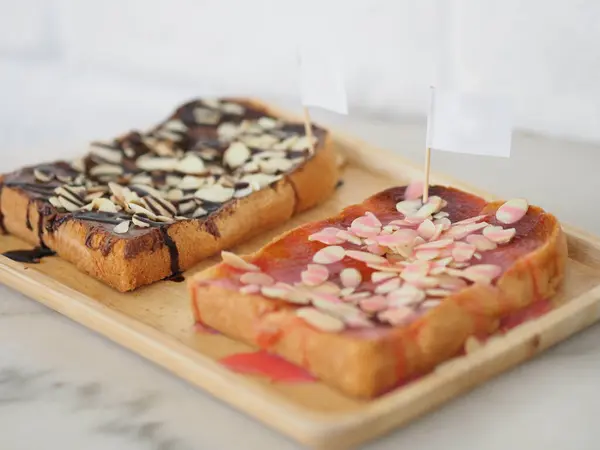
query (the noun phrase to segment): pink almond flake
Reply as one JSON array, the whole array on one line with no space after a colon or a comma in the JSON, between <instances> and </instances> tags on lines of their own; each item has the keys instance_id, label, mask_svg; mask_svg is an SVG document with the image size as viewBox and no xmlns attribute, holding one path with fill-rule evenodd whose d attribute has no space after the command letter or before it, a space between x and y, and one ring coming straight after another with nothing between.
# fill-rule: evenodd
<instances>
[{"instance_id":1,"label":"pink almond flake","mask_svg":"<svg viewBox=\"0 0 600 450\"><path fill-rule=\"evenodd\" d=\"M371 244L367 245L366 250L370 253L377 255L383 255L387 252L386 248L374 243L375 244Z\"/></svg>"},{"instance_id":2,"label":"pink almond flake","mask_svg":"<svg viewBox=\"0 0 600 450\"><path fill-rule=\"evenodd\" d=\"M396 231L390 235L381 235L375 238L374 238L379 245L390 246L395 246L399 245L403 246L412 244L417 236L418 236L417 231L410 229L401 229Z\"/></svg>"},{"instance_id":3,"label":"pink almond flake","mask_svg":"<svg viewBox=\"0 0 600 450\"><path fill-rule=\"evenodd\" d=\"M373 214L367 213L366 215L354 219L350 227L350 231L354 233L357 236L365 238L368 238L376 236L381 232L381 223Z\"/></svg>"},{"instance_id":4,"label":"pink almond flake","mask_svg":"<svg viewBox=\"0 0 600 450\"><path fill-rule=\"evenodd\" d=\"M443 302L440 300L436 300L430 299L432 300L427 300L423 302L419 305L419 309L422 310L427 311L436 307L440 305Z\"/></svg>"},{"instance_id":5,"label":"pink almond flake","mask_svg":"<svg viewBox=\"0 0 600 450\"><path fill-rule=\"evenodd\" d=\"M340 277L342 284L345 288L355 288L359 286L362 280L361 273L357 269L353 268L345 268L340 272Z\"/></svg>"},{"instance_id":6,"label":"pink almond flake","mask_svg":"<svg viewBox=\"0 0 600 450\"><path fill-rule=\"evenodd\" d=\"M431 241L435 241L439 239L444 230L444 226L441 224L436 224L438 225L434 225L434 232L432 236L431 236L429 240Z\"/></svg>"},{"instance_id":7,"label":"pink almond flake","mask_svg":"<svg viewBox=\"0 0 600 450\"><path fill-rule=\"evenodd\" d=\"M343 243L345 240L337 236L337 235L340 230L332 227L328 227L320 231L309 236L308 239L310 241L315 241L320 242L327 245L333 245Z\"/></svg>"},{"instance_id":8,"label":"pink almond flake","mask_svg":"<svg viewBox=\"0 0 600 450\"><path fill-rule=\"evenodd\" d=\"M388 302L385 297L380 295L376 295L368 298L363 299L359 301L359 307L366 312L373 313L379 312L385 310L388 306Z\"/></svg>"},{"instance_id":9,"label":"pink almond flake","mask_svg":"<svg viewBox=\"0 0 600 450\"><path fill-rule=\"evenodd\" d=\"M438 240L425 243L419 245L415 247L415 250L420 251L418 250L438 249L442 249L448 247L452 245L454 241L453 239L440 239L442 240Z\"/></svg>"},{"instance_id":10,"label":"pink almond flake","mask_svg":"<svg viewBox=\"0 0 600 450\"><path fill-rule=\"evenodd\" d=\"M439 225L441 225L443 229L443 231L445 231L451 228L452 224L452 223L447 217L443 217L445 218L437 219L433 221L436 226Z\"/></svg>"},{"instance_id":11,"label":"pink almond flake","mask_svg":"<svg viewBox=\"0 0 600 450\"><path fill-rule=\"evenodd\" d=\"M244 284L251 285L268 286L272 285L276 282L272 277L267 274L260 272L247 272L242 274L240 278L240 282Z\"/></svg>"},{"instance_id":12,"label":"pink almond flake","mask_svg":"<svg viewBox=\"0 0 600 450\"><path fill-rule=\"evenodd\" d=\"M474 217L468 218L458 222L455 222L454 225L466 225L480 222L488 217L487 215L480 215Z\"/></svg>"},{"instance_id":13,"label":"pink almond flake","mask_svg":"<svg viewBox=\"0 0 600 450\"><path fill-rule=\"evenodd\" d=\"M239 289L239 292L246 295L251 294L259 293L261 291L261 287L259 285L253 284L249 284L244 286Z\"/></svg>"},{"instance_id":14,"label":"pink almond flake","mask_svg":"<svg viewBox=\"0 0 600 450\"><path fill-rule=\"evenodd\" d=\"M512 199L506 202L497 210L496 215L496 219L500 222L506 224L512 224L517 222L523 218L527 212L529 207L527 200L520 198Z\"/></svg>"},{"instance_id":15,"label":"pink almond flake","mask_svg":"<svg viewBox=\"0 0 600 450\"><path fill-rule=\"evenodd\" d=\"M499 266L491 264L480 264L476 265L473 265L464 269L462 275L465 278L471 281L476 282L480 282L489 283L499 276L502 272L502 268Z\"/></svg>"},{"instance_id":16,"label":"pink almond flake","mask_svg":"<svg viewBox=\"0 0 600 450\"><path fill-rule=\"evenodd\" d=\"M415 251L415 256L417 260L425 261L429 261L439 257L441 252L439 248L428 248L426 249L420 249Z\"/></svg>"},{"instance_id":17,"label":"pink almond flake","mask_svg":"<svg viewBox=\"0 0 600 450\"><path fill-rule=\"evenodd\" d=\"M489 239L482 235L473 234L466 237L466 241L471 244L475 245L476 249L479 251L484 251L493 250L497 248L497 244Z\"/></svg>"},{"instance_id":18,"label":"pink almond flake","mask_svg":"<svg viewBox=\"0 0 600 450\"><path fill-rule=\"evenodd\" d=\"M490 225L483 229L483 235L490 240L498 244L504 244L509 242L513 238L516 233L516 228L503 229L502 227Z\"/></svg>"},{"instance_id":19,"label":"pink almond flake","mask_svg":"<svg viewBox=\"0 0 600 450\"><path fill-rule=\"evenodd\" d=\"M470 260L473 256L476 250L476 246L475 245L462 242L456 242L452 250L452 256L454 261L461 262L465 262Z\"/></svg>"},{"instance_id":20,"label":"pink almond flake","mask_svg":"<svg viewBox=\"0 0 600 450\"><path fill-rule=\"evenodd\" d=\"M429 271L431 266L429 262L421 261L410 264L405 267L399 277L409 282L416 279L421 278L427 275Z\"/></svg>"},{"instance_id":21,"label":"pink almond flake","mask_svg":"<svg viewBox=\"0 0 600 450\"><path fill-rule=\"evenodd\" d=\"M239 256L231 252L226 251L222 251L221 255L223 262L230 267L241 270L252 272L259 272L260 268L253 264L249 263Z\"/></svg>"},{"instance_id":22,"label":"pink almond flake","mask_svg":"<svg viewBox=\"0 0 600 450\"><path fill-rule=\"evenodd\" d=\"M423 239L428 240L432 239L433 237L436 233L436 227L433 222L429 219L425 219L419 226L418 225L417 232Z\"/></svg>"},{"instance_id":23,"label":"pink almond flake","mask_svg":"<svg viewBox=\"0 0 600 450\"><path fill-rule=\"evenodd\" d=\"M398 278L392 278L380 284L375 287L375 293L378 294L386 294L390 292L399 288L400 286L400 279Z\"/></svg>"},{"instance_id":24,"label":"pink almond flake","mask_svg":"<svg viewBox=\"0 0 600 450\"><path fill-rule=\"evenodd\" d=\"M330 264L335 263L341 261L344 257L346 253L345 249L340 246L328 246L319 250L313 257L313 262L320 264Z\"/></svg>"},{"instance_id":25,"label":"pink almond flake","mask_svg":"<svg viewBox=\"0 0 600 450\"><path fill-rule=\"evenodd\" d=\"M351 258L365 263L378 264L383 264L387 263L387 259L381 256L373 254L368 252L360 251L349 250L345 252L346 256Z\"/></svg>"},{"instance_id":26,"label":"pink almond flake","mask_svg":"<svg viewBox=\"0 0 600 450\"><path fill-rule=\"evenodd\" d=\"M325 266L317 264L309 264L306 270L301 273L301 278L303 283L309 286L315 286L319 285L323 283L328 279L329 275L329 270Z\"/></svg>"},{"instance_id":27,"label":"pink almond flake","mask_svg":"<svg viewBox=\"0 0 600 450\"><path fill-rule=\"evenodd\" d=\"M403 325L409 323L415 316L414 310L412 308L404 307L397 307L399 308L390 309L383 311L378 314L378 318L382 321L387 322L394 326Z\"/></svg>"},{"instance_id":28,"label":"pink almond flake","mask_svg":"<svg viewBox=\"0 0 600 450\"><path fill-rule=\"evenodd\" d=\"M361 244L362 246L362 241L360 237L357 236L353 233L349 231L345 230L339 230L336 236L344 241L360 246Z\"/></svg>"}]
</instances>

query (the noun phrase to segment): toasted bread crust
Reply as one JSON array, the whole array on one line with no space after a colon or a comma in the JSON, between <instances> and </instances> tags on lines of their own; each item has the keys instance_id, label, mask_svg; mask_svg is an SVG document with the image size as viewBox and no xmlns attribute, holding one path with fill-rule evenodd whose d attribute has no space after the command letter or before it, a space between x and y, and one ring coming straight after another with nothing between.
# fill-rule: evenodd
<instances>
[{"instance_id":1,"label":"toasted bread crust","mask_svg":"<svg viewBox=\"0 0 600 450\"><path fill-rule=\"evenodd\" d=\"M555 216L545 213L537 231L544 237L544 243L537 248L514 262L493 285L474 284L444 299L442 303L408 326L394 328L389 332L373 338L355 337L344 333L338 334L319 331L296 319L293 306L257 295L243 295L231 290L203 282L219 273L219 265L199 274L189 283L192 306L196 320L244 342L267 349L307 369L327 383L354 397L370 398L388 391L401 382L428 371L462 350L468 336L494 333L502 317L526 307L537 300L550 298L555 293L563 278L567 256L566 238ZM269 339L269 329L274 331Z\"/></svg>"},{"instance_id":2,"label":"toasted bread crust","mask_svg":"<svg viewBox=\"0 0 600 450\"><path fill-rule=\"evenodd\" d=\"M54 229L48 230L51 218L46 217L40 222L38 208L43 204L41 200L31 200L24 190L4 185L0 199L0 210L4 217L4 225L7 231L34 245L40 245L40 235L44 243L61 257L73 263L76 267L116 289L123 292L163 279L172 273L169 249L165 241L170 238L177 249L180 270L187 270L195 264L223 249L228 248L287 221L296 213L312 207L329 197L334 190L339 176L335 153L330 136L326 134L325 139L319 145L314 156L299 167L271 186L229 203L208 218L182 221L161 228L166 230L167 238L159 227L140 237L122 237L101 229L96 229L92 223L75 219L66 221ZM270 109L256 100L243 102L268 114ZM26 217L30 218L31 230L26 227Z\"/></svg>"}]
</instances>

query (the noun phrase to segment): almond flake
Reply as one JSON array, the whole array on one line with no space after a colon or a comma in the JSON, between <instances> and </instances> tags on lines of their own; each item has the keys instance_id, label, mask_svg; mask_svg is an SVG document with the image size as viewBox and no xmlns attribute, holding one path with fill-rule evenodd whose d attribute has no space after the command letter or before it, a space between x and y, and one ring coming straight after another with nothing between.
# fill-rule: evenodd
<instances>
[{"instance_id":1,"label":"almond flake","mask_svg":"<svg viewBox=\"0 0 600 450\"><path fill-rule=\"evenodd\" d=\"M415 199L413 200L404 200L396 204L396 210L401 213L408 217L413 215L420 209L422 205L422 201L419 199Z\"/></svg>"},{"instance_id":2,"label":"almond flake","mask_svg":"<svg viewBox=\"0 0 600 450\"><path fill-rule=\"evenodd\" d=\"M355 288L353 287L345 287L341 289L338 294L340 297L344 298L351 295L355 292Z\"/></svg>"},{"instance_id":3,"label":"almond flake","mask_svg":"<svg viewBox=\"0 0 600 450\"><path fill-rule=\"evenodd\" d=\"M328 281L325 282L317 286L315 286L311 288L312 292L322 294L329 294L337 296L339 293L341 289L339 286L332 282Z\"/></svg>"},{"instance_id":4,"label":"almond flake","mask_svg":"<svg viewBox=\"0 0 600 450\"><path fill-rule=\"evenodd\" d=\"M290 291L287 295L285 300L291 303L303 305L307 305L311 303L311 297L310 292L306 290L301 287L296 287Z\"/></svg>"},{"instance_id":5,"label":"almond flake","mask_svg":"<svg viewBox=\"0 0 600 450\"><path fill-rule=\"evenodd\" d=\"M442 217L444 218L434 220L434 225L439 226L441 226L443 231L445 231L451 228L452 224L452 222L446 217Z\"/></svg>"},{"instance_id":6,"label":"almond flake","mask_svg":"<svg viewBox=\"0 0 600 450\"><path fill-rule=\"evenodd\" d=\"M278 283L272 286L261 286L261 294L266 297L270 298L279 299L285 300L289 294L292 290L291 287L287 287L287 285L280 285Z\"/></svg>"},{"instance_id":7,"label":"almond flake","mask_svg":"<svg viewBox=\"0 0 600 450\"><path fill-rule=\"evenodd\" d=\"M527 200L520 198L515 198L517 199L512 199L504 203L496 212L496 219L500 222L506 224L512 224L517 222L523 218L527 212L529 207Z\"/></svg>"},{"instance_id":8,"label":"almond flake","mask_svg":"<svg viewBox=\"0 0 600 450\"><path fill-rule=\"evenodd\" d=\"M473 217L454 223L453 225L466 225L480 222L488 217L487 215L481 215Z\"/></svg>"},{"instance_id":9,"label":"almond flake","mask_svg":"<svg viewBox=\"0 0 600 450\"><path fill-rule=\"evenodd\" d=\"M189 174L201 174L206 172L206 167L205 169L204 163L196 154L189 153L175 165L174 170L182 173Z\"/></svg>"},{"instance_id":10,"label":"almond flake","mask_svg":"<svg viewBox=\"0 0 600 450\"><path fill-rule=\"evenodd\" d=\"M140 219L137 215L133 215L131 220L133 224L141 228L146 228L150 226L150 224Z\"/></svg>"},{"instance_id":11,"label":"almond flake","mask_svg":"<svg viewBox=\"0 0 600 450\"><path fill-rule=\"evenodd\" d=\"M302 136L297 138L293 143L290 148L292 150L298 151L302 150L311 149L311 142L308 137L309 136L304 135ZM317 139L314 135L312 138L312 143L313 145L317 143Z\"/></svg>"},{"instance_id":12,"label":"almond flake","mask_svg":"<svg viewBox=\"0 0 600 450\"><path fill-rule=\"evenodd\" d=\"M194 195L202 200L215 203L225 203L233 197L234 192L234 188L227 188L217 184L209 187L205 187L200 189L196 191Z\"/></svg>"},{"instance_id":13,"label":"almond flake","mask_svg":"<svg viewBox=\"0 0 600 450\"><path fill-rule=\"evenodd\" d=\"M452 294L452 290L442 289L427 289L425 292L427 296L436 297L446 297Z\"/></svg>"},{"instance_id":14,"label":"almond flake","mask_svg":"<svg viewBox=\"0 0 600 450\"><path fill-rule=\"evenodd\" d=\"M349 230L357 236L365 238L377 236L380 233L382 224L374 215L370 213L366 213L365 215L354 219L351 225Z\"/></svg>"},{"instance_id":15,"label":"almond flake","mask_svg":"<svg viewBox=\"0 0 600 450\"><path fill-rule=\"evenodd\" d=\"M482 235L470 235L466 237L466 241L470 244L474 244L478 251L484 251L493 250L497 248L497 244L489 239Z\"/></svg>"},{"instance_id":16,"label":"almond flake","mask_svg":"<svg viewBox=\"0 0 600 450\"><path fill-rule=\"evenodd\" d=\"M422 289L429 289L434 288L438 286L439 281L436 277L430 276L424 276L422 277L416 277L408 282L415 287Z\"/></svg>"},{"instance_id":17,"label":"almond flake","mask_svg":"<svg viewBox=\"0 0 600 450\"><path fill-rule=\"evenodd\" d=\"M307 307L309 308L301 308L296 311L296 315L301 318L310 325L319 330L326 332L340 332L345 328L344 323L339 319L324 313L314 308Z\"/></svg>"},{"instance_id":18,"label":"almond flake","mask_svg":"<svg viewBox=\"0 0 600 450\"><path fill-rule=\"evenodd\" d=\"M388 308L388 302L385 297L380 295L376 295L368 298L363 299L359 301L359 307L364 311L370 313L376 313L384 310Z\"/></svg>"},{"instance_id":19,"label":"almond flake","mask_svg":"<svg viewBox=\"0 0 600 450\"><path fill-rule=\"evenodd\" d=\"M196 202L194 200L190 200L190 201L183 202L178 205L178 207L179 213L185 215L190 213L195 210L196 206Z\"/></svg>"},{"instance_id":20,"label":"almond flake","mask_svg":"<svg viewBox=\"0 0 600 450\"><path fill-rule=\"evenodd\" d=\"M386 294L399 288L400 286L400 279L396 277L388 280L376 286L374 292L377 294Z\"/></svg>"},{"instance_id":21,"label":"almond flake","mask_svg":"<svg viewBox=\"0 0 600 450\"><path fill-rule=\"evenodd\" d=\"M416 280L425 276L429 273L430 267L430 263L423 261L419 261L410 264L403 269L399 277L407 281Z\"/></svg>"},{"instance_id":22,"label":"almond flake","mask_svg":"<svg viewBox=\"0 0 600 450\"><path fill-rule=\"evenodd\" d=\"M281 179L281 175L272 175L260 173L254 174L248 174L243 176L241 180L242 181L250 183L250 185L256 185L255 190L258 190L268 186L273 183Z\"/></svg>"},{"instance_id":23,"label":"almond flake","mask_svg":"<svg viewBox=\"0 0 600 450\"><path fill-rule=\"evenodd\" d=\"M346 296L344 300L351 301L358 301L365 298L370 297L372 294L369 292L356 292Z\"/></svg>"},{"instance_id":24,"label":"almond flake","mask_svg":"<svg viewBox=\"0 0 600 450\"><path fill-rule=\"evenodd\" d=\"M144 215L151 219L155 219L156 215L147 209L141 206L134 203L128 203L127 205L128 209L132 211L133 213L138 214Z\"/></svg>"},{"instance_id":25,"label":"almond flake","mask_svg":"<svg viewBox=\"0 0 600 450\"><path fill-rule=\"evenodd\" d=\"M415 250L415 256L417 260L425 261L429 261L434 259L441 255L441 250L438 248L424 248L426 249L421 249Z\"/></svg>"},{"instance_id":26,"label":"almond flake","mask_svg":"<svg viewBox=\"0 0 600 450\"><path fill-rule=\"evenodd\" d=\"M409 284L405 284L400 288L392 291L387 294L387 299L391 307L399 307L417 304L425 299L425 295L424 291L416 287Z\"/></svg>"},{"instance_id":27,"label":"almond flake","mask_svg":"<svg viewBox=\"0 0 600 450\"><path fill-rule=\"evenodd\" d=\"M439 288L453 291L462 289L467 287L467 283L463 279L453 276L445 274L437 276ZM461 274L462 276L462 271Z\"/></svg>"},{"instance_id":28,"label":"almond flake","mask_svg":"<svg viewBox=\"0 0 600 450\"><path fill-rule=\"evenodd\" d=\"M490 225L483 229L483 235L488 239L497 244L505 244L509 242L515 236L516 232L516 228L503 229L502 227Z\"/></svg>"},{"instance_id":29,"label":"almond flake","mask_svg":"<svg viewBox=\"0 0 600 450\"><path fill-rule=\"evenodd\" d=\"M424 301L419 305L419 310L422 310L427 311L436 307L440 305L443 302L440 300L429 299Z\"/></svg>"},{"instance_id":30,"label":"almond flake","mask_svg":"<svg viewBox=\"0 0 600 450\"><path fill-rule=\"evenodd\" d=\"M476 246L475 245L462 242L456 242L452 250L452 256L455 262L465 262L470 260L473 256L476 250Z\"/></svg>"},{"instance_id":31,"label":"almond flake","mask_svg":"<svg viewBox=\"0 0 600 450\"><path fill-rule=\"evenodd\" d=\"M274 285L275 281L270 275L260 272L246 272L241 275L240 280L241 283L248 285L248 284L262 286L269 286Z\"/></svg>"},{"instance_id":32,"label":"almond flake","mask_svg":"<svg viewBox=\"0 0 600 450\"><path fill-rule=\"evenodd\" d=\"M221 114L219 112L204 108L198 107L193 110L194 119L197 124L206 125L215 125L219 122L221 118Z\"/></svg>"},{"instance_id":33,"label":"almond flake","mask_svg":"<svg viewBox=\"0 0 600 450\"><path fill-rule=\"evenodd\" d=\"M431 217L435 212L437 212L436 204L427 202L429 203L422 206L414 215L415 218L420 218L427 219Z\"/></svg>"},{"instance_id":34,"label":"almond flake","mask_svg":"<svg viewBox=\"0 0 600 450\"><path fill-rule=\"evenodd\" d=\"M91 206L92 210L96 210L104 212L113 213L119 212L115 204L109 200L105 198L97 198L92 201Z\"/></svg>"},{"instance_id":35,"label":"almond flake","mask_svg":"<svg viewBox=\"0 0 600 450\"><path fill-rule=\"evenodd\" d=\"M400 245L401 246L405 246L412 245L415 239L418 235L417 231L410 229L400 229L389 235L380 235L375 238L376 242L380 245L391 247Z\"/></svg>"},{"instance_id":36,"label":"almond flake","mask_svg":"<svg viewBox=\"0 0 600 450\"><path fill-rule=\"evenodd\" d=\"M397 307L399 308L389 309L379 313L378 316L379 320L389 323L396 326L407 324L409 322L415 317L415 313L411 308L405 307Z\"/></svg>"},{"instance_id":37,"label":"almond flake","mask_svg":"<svg viewBox=\"0 0 600 450\"><path fill-rule=\"evenodd\" d=\"M130 224L130 221L125 221L118 224L113 228L113 232L114 232L118 234L123 234L128 232Z\"/></svg>"},{"instance_id":38,"label":"almond flake","mask_svg":"<svg viewBox=\"0 0 600 450\"><path fill-rule=\"evenodd\" d=\"M203 207L199 206L200 207L196 208L192 215L193 218L197 218L202 217L208 214L208 210L207 212Z\"/></svg>"},{"instance_id":39,"label":"almond flake","mask_svg":"<svg viewBox=\"0 0 600 450\"><path fill-rule=\"evenodd\" d=\"M378 264L383 264L388 262L384 257L370 253L362 251L349 250L345 252L347 256L351 258L365 263Z\"/></svg>"},{"instance_id":40,"label":"almond flake","mask_svg":"<svg viewBox=\"0 0 600 450\"><path fill-rule=\"evenodd\" d=\"M189 175L185 175L178 184L177 188L181 190L186 190L199 189L205 183L205 179Z\"/></svg>"},{"instance_id":41,"label":"almond flake","mask_svg":"<svg viewBox=\"0 0 600 450\"><path fill-rule=\"evenodd\" d=\"M309 241L315 241L320 242L324 244L331 245L339 244L344 242L344 240L338 237L337 238L337 234L340 230L332 227L328 227L320 231L312 234L308 238Z\"/></svg>"},{"instance_id":42,"label":"almond flake","mask_svg":"<svg viewBox=\"0 0 600 450\"><path fill-rule=\"evenodd\" d=\"M307 269L301 272L301 278L302 282L308 286L317 286L323 283L328 279L329 275L329 271L326 266L321 265L317 264L308 264Z\"/></svg>"},{"instance_id":43,"label":"almond flake","mask_svg":"<svg viewBox=\"0 0 600 450\"><path fill-rule=\"evenodd\" d=\"M480 264L478 265L473 265L464 269L462 273L462 277L474 282L478 282L489 283L499 276L502 272L502 268L500 266L491 264Z\"/></svg>"},{"instance_id":44,"label":"almond flake","mask_svg":"<svg viewBox=\"0 0 600 450\"><path fill-rule=\"evenodd\" d=\"M90 175L98 177L105 176L117 176L123 174L123 167L114 165L106 164L100 164L95 166L90 169Z\"/></svg>"},{"instance_id":45,"label":"almond flake","mask_svg":"<svg viewBox=\"0 0 600 450\"><path fill-rule=\"evenodd\" d=\"M342 285L346 288L355 288L359 286L362 280L362 275L357 269L353 268L344 268L340 273L340 278Z\"/></svg>"},{"instance_id":46,"label":"almond flake","mask_svg":"<svg viewBox=\"0 0 600 450\"><path fill-rule=\"evenodd\" d=\"M243 286L239 289L239 292L245 295L254 294L256 294L260 292L261 288L259 285L251 284Z\"/></svg>"},{"instance_id":47,"label":"almond flake","mask_svg":"<svg viewBox=\"0 0 600 450\"><path fill-rule=\"evenodd\" d=\"M449 217L450 214L449 213L444 211L441 211L433 215L433 218L436 219L441 219Z\"/></svg>"},{"instance_id":48,"label":"almond flake","mask_svg":"<svg viewBox=\"0 0 600 450\"><path fill-rule=\"evenodd\" d=\"M179 201L183 198L184 194L182 190L177 188L168 191L166 195L166 198L171 201Z\"/></svg>"},{"instance_id":49,"label":"almond flake","mask_svg":"<svg viewBox=\"0 0 600 450\"><path fill-rule=\"evenodd\" d=\"M57 208L63 208L63 207L59 199L59 197L53 196L52 196L48 199L52 206L56 207Z\"/></svg>"},{"instance_id":50,"label":"almond flake","mask_svg":"<svg viewBox=\"0 0 600 450\"><path fill-rule=\"evenodd\" d=\"M48 173L43 171L39 169L34 169L33 172L35 177L37 181L43 182L43 183L51 181L54 177L53 173Z\"/></svg>"},{"instance_id":51,"label":"almond flake","mask_svg":"<svg viewBox=\"0 0 600 450\"><path fill-rule=\"evenodd\" d=\"M423 194L424 183L420 180L416 180L411 182L406 188L404 194L404 198L407 200L411 200L420 199Z\"/></svg>"},{"instance_id":52,"label":"almond flake","mask_svg":"<svg viewBox=\"0 0 600 450\"><path fill-rule=\"evenodd\" d=\"M110 148L97 143L91 143L89 150L92 155L96 156L102 160L112 164L120 164L122 161L122 154L120 150L115 148Z\"/></svg>"},{"instance_id":53,"label":"almond flake","mask_svg":"<svg viewBox=\"0 0 600 450\"><path fill-rule=\"evenodd\" d=\"M313 262L321 264L330 264L335 263L342 260L346 254L344 247L334 245L332 246L328 246L319 250L313 257Z\"/></svg>"},{"instance_id":54,"label":"almond flake","mask_svg":"<svg viewBox=\"0 0 600 450\"><path fill-rule=\"evenodd\" d=\"M240 142L233 142L229 147L224 153L223 158L224 163L230 168L234 169L243 165L246 160L250 157L251 153L247 146Z\"/></svg>"},{"instance_id":55,"label":"almond flake","mask_svg":"<svg viewBox=\"0 0 600 450\"><path fill-rule=\"evenodd\" d=\"M263 128L264 129L268 130L277 128L279 126L279 122L275 119L270 117L262 117L257 120L257 124Z\"/></svg>"},{"instance_id":56,"label":"almond flake","mask_svg":"<svg viewBox=\"0 0 600 450\"><path fill-rule=\"evenodd\" d=\"M362 241L361 238L352 233L352 232L344 230L339 230L336 235L336 236L344 241L348 242L355 245L362 245Z\"/></svg>"},{"instance_id":57,"label":"almond flake","mask_svg":"<svg viewBox=\"0 0 600 450\"><path fill-rule=\"evenodd\" d=\"M85 171L85 165L84 160L83 158L79 158L74 160L70 162L70 164L73 169L80 173Z\"/></svg>"},{"instance_id":58,"label":"almond flake","mask_svg":"<svg viewBox=\"0 0 600 450\"><path fill-rule=\"evenodd\" d=\"M233 253L226 251L222 251L221 254L222 259L225 264L233 268L245 271L252 272L260 272L260 268L253 264L249 263L239 256Z\"/></svg>"},{"instance_id":59,"label":"almond flake","mask_svg":"<svg viewBox=\"0 0 600 450\"><path fill-rule=\"evenodd\" d=\"M290 170L293 165L291 161L287 159L281 158L275 158L262 161L258 164L260 169L263 173L272 174L279 172L286 172Z\"/></svg>"},{"instance_id":60,"label":"almond flake","mask_svg":"<svg viewBox=\"0 0 600 450\"><path fill-rule=\"evenodd\" d=\"M428 219L426 219L418 226L417 231L417 232L423 239L428 240L432 239L436 233L436 227L432 221Z\"/></svg>"},{"instance_id":61,"label":"almond flake","mask_svg":"<svg viewBox=\"0 0 600 450\"><path fill-rule=\"evenodd\" d=\"M371 281L374 283L379 283L387 279L398 276L396 274L392 272L381 272L377 271L379 272L373 272L371 275Z\"/></svg>"},{"instance_id":62,"label":"almond flake","mask_svg":"<svg viewBox=\"0 0 600 450\"><path fill-rule=\"evenodd\" d=\"M141 157L136 160L136 165L141 169L148 172L155 171L165 171L169 172L174 170L177 166L178 162L178 158L162 157Z\"/></svg>"},{"instance_id":63,"label":"almond flake","mask_svg":"<svg viewBox=\"0 0 600 450\"><path fill-rule=\"evenodd\" d=\"M73 212L79 209L82 207L74 203L62 196L58 197L61 206L69 212Z\"/></svg>"},{"instance_id":64,"label":"almond flake","mask_svg":"<svg viewBox=\"0 0 600 450\"><path fill-rule=\"evenodd\" d=\"M220 108L222 112L227 114L234 115L244 115L246 110L245 107L239 104L231 102L225 102L223 103L222 103Z\"/></svg>"},{"instance_id":65,"label":"almond flake","mask_svg":"<svg viewBox=\"0 0 600 450\"><path fill-rule=\"evenodd\" d=\"M170 131L179 132L186 132L188 128L181 120L177 119L173 119L166 122L162 127Z\"/></svg>"}]
</instances>

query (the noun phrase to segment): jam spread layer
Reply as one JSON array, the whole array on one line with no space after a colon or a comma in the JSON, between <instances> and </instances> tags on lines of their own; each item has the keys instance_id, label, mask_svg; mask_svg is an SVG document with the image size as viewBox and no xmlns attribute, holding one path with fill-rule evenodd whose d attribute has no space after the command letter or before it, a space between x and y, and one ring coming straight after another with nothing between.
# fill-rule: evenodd
<instances>
[{"instance_id":1,"label":"jam spread layer","mask_svg":"<svg viewBox=\"0 0 600 450\"><path fill-rule=\"evenodd\" d=\"M433 186L428 201L405 194L416 189L393 188L372 197L363 203L346 208L340 215L323 221L307 224L294 230L246 260L225 251L217 276L199 282L227 288L249 295L260 295L270 298L282 307L293 308L298 319L322 331L375 337L389 327L409 324L454 293L476 283L493 284L515 260L531 252L543 244L551 223L548 216L537 207L530 207L524 199L514 199L504 203L486 203L483 199L452 188Z\"/></svg>"}]
</instances>

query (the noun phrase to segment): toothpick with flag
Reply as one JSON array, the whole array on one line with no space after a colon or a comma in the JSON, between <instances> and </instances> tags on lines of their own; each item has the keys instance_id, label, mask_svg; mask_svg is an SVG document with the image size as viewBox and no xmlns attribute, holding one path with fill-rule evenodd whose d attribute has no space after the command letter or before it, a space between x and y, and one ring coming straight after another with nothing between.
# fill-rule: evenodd
<instances>
[{"instance_id":1,"label":"toothpick with flag","mask_svg":"<svg viewBox=\"0 0 600 450\"><path fill-rule=\"evenodd\" d=\"M298 62L300 67L301 81L301 99L303 107L305 131L311 146L311 151L314 151L314 145L309 106L319 107L344 115L348 114L348 107L342 67L340 56L330 42L329 46L322 40L318 42L306 40L298 45Z\"/></svg>"}]
</instances>

